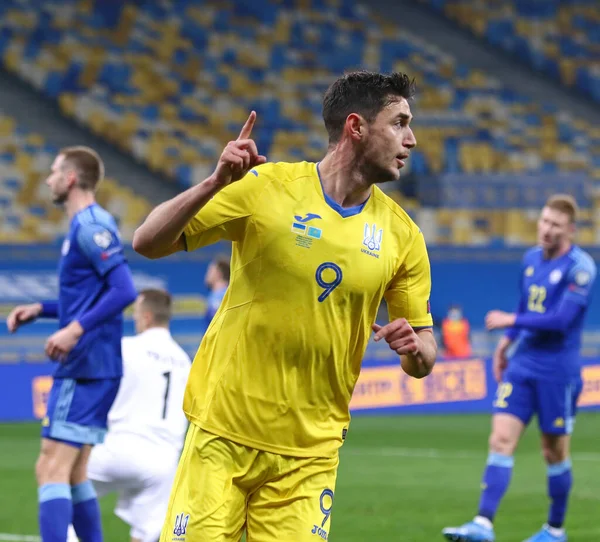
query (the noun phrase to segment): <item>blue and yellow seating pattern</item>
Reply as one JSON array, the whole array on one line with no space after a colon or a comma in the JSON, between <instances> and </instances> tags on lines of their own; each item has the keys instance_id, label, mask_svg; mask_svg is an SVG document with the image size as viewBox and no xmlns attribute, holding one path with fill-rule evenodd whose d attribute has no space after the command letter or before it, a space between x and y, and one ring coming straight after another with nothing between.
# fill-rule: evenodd
<instances>
[{"instance_id":1,"label":"blue and yellow seating pattern","mask_svg":"<svg viewBox=\"0 0 600 542\"><path fill-rule=\"evenodd\" d=\"M50 194L44 182L49 173L52 161L59 149L46 141L38 134L26 131L16 123L13 117L0 112L0 244L23 243L50 241L63 234L67 227L65 214L50 202ZM100 203L117 217L124 240L131 240L133 232L149 211L150 205L146 200L133 193L129 188L118 183L113 179L107 178L99 186L97 196Z\"/></svg>"},{"instance_id":2,"label":"blue and yellow seating pattern","mask_svg":"<svg viewBox=\"0 0 600 542\"><path fill-rule=\"evenodd\" d=\"M590 186L600 181L600 128L583 119L573 118L506 87L502 82L468 66L352 0L237 0L215 1L179 0L173 3L72 0L42 4L34 0L6 0L0 7L0 59L6 68L59 102L61 110L157 171L187 187L205 177L212 169L224 143L235 136L251 108L260 115L254 134L260 149L271 160L318 160L327 148L321 117L321 97L332 80L345 70L358 67L382 71L403 70L415 76L420 88L415 107L415 132L421 144L412 154L409 167L419 177L446 175L480 175L478 182L456 185L447 193L462 196L453 200L451 214L461 211L464 216L448 225L444 212L420 208L427 199L423 189L411 200L392 192L411 212L431 221L431 240L452 243L488 243L504 238L516 243L527 242L525 214L518 209L539 206L543 193L535 190L532 198L508 197L500 209L490 211L492 203L506 187L492 182L494 175L513 176L543 175L558 179L554 186L564 188L564 176L584 177ZM579 185L572 185L585 207L593 208L597 202Z\"/></svg>"},{"instance_id":3,"label":"blue and yellow seating pattern","mask_svg":"<svg viewBox=\"0 0 600 542\"><path fill-rule=\"evenodd\" d=\"M558 79L568 86L577 87L595 100L600 101L600 4L594 0L420 0L432 5L450 18L493 44L511 52L528 61L534 68Z\"/></svg>"}]
</instances>

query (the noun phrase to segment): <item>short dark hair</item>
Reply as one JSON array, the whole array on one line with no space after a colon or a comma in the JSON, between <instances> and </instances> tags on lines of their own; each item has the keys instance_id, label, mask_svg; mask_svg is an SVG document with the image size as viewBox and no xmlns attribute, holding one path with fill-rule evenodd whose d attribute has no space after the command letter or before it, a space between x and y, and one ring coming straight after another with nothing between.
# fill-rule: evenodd
<instances>
[{"instance_id":1,"label":"short dark hair","mask_svg":"<svg viewBox=\"0 0 600 542\"><path fill-rule=\"evenodd\" d=\"M230 282L230 257L223 255L217 257L213 262L221 274L221 275L225 281Z\"/></svg>"},{"instance_id":2,"label":"short dark hair","mask_svg":"<svg viewBox=\"0 0 600 542\"><path fill-rule=\"evenodd\" d=\"M558 211L567 215L571 223L576 223L578 212L578 206L574 197L567 194L557 194L550 197L546 202L545 206L551 209Z\"/></svg>"},{"instance_id":3,"label":"short dark hair","mask_svg":"<svg viewBox=\"0 0 600 542\"><path fill-rule=\"evenodd\" d=\"M144 289L139 292L143 309L148 311L153 315L154 323L161 325L168 325L172 315L172 299L169 293L160 289Z\"/></svg>"},{"instance_id":4,"label":"short dark hair","mask_svg":"<svg viewBox=\"0 0 600 542\"><path fill-rule=\"evenodd\" d=\"M71 167L76 171L77 177L77 184L81 189L86 190L94 191L99 183L104 177L104 164L98 153L89 147L81 146L64 147L58 154L64 156L63 167Z\"/></svg>"},{"instance_id":5,"label":"short dark hair","mask_svg":"<svg viewBox=\"0 0 600 542\"><path fill-rule=\"evenodd\" d=\"M342 134L346 118L352 113L360 114L369 123L373 122L381 110L401 97L408 100L415 95L415 81L405 74L400 72L385 74L363 71L354 71L346 74L335 81L326 92L323 101L323 118L329 137L329 144L338 142Z\"/></svg>"}]
</instances>

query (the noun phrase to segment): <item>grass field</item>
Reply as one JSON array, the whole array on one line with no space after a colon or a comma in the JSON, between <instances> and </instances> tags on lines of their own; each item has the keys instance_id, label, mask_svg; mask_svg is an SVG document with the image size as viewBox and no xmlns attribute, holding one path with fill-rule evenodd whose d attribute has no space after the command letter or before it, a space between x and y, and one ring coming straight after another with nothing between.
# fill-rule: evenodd
<instances>
[{"instance_id":1,"label":"grass field","mask_svg":"<svg viewBox=\"0 0 600 542\"><path fill-rule=\"evenodd\" d=\"M473 517L478 498L480 477L486 456L486 444L489 421L488 416L463 416L354 417L342 454L329 541L336 542L434 542L442 539L440 532L443 526L461 523ZM11 538L6 535L34 535L37 531L36 493L33 467L39 446L37 424L0 424L0 534L0 540L35 540L27 538ZM546 475L539 451L536 427L532 427L526 435L517 454L515 472L510 490L501 508L496 524L498 542L520 542L539 528L547 514ZM599 440L600 414L586 413L579 416L574 438L573 457L575 480L567 526L570 542L600 542L600 459ZM112 514L113 498L101 501L106 542L128 541L128 527Z\"/></svg>"}]
</instances>

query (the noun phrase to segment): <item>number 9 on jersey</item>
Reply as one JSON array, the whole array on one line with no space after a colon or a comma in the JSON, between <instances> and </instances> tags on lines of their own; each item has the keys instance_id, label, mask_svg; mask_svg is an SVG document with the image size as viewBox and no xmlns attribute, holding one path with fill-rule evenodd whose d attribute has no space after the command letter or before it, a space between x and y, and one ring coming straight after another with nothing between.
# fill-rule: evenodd
<instances>
[{"instance_id":1,"label":"number 9 on jersey","mask_svg":"<svg viewBox=\"0 0 600 542\"><path fill-rule=\"evenodd\" d=\"M317 268L315 277L318 285L325 290L319 295L318 300L319 302L323 302L337 286L341 283L343 276L341 268L337 264L330 262L324 262ZM334 273L334 279L329 281L325 280L325 276L331 276L331 273L327 273L327 270L332 270Z\"/></svg>"}]
</instances>

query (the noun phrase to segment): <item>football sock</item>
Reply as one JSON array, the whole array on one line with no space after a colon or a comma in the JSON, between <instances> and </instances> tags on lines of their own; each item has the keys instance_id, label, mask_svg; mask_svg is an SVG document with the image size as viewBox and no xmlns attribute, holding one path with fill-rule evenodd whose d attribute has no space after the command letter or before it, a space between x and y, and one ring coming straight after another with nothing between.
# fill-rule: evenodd
<instances>
[{"instance_id":1,"label":"football sock","mask_svg":"<svg viewBox=\"0 0 600 542\"><path fill-rule=\"evenodd\" d=\"M572 484L572 476L571 463L570 459L567 459L560 463L548 466L548 492L551 502L548 519L548 525L553 528L560 529L564 522L567 506L568 499Z\"/></svg>"},{"instance_id":2,"label":"football sock","mask_svg":"<svg viewBox=\"0 0 600 542\"><path fill-rule=\"evenodd\" d=\"M88 480L70 488L73 502L73 525L78 537L85 542L103 542L100 511L95 490L90 480Z\"/></svg>"},{"instance_id":3,"label":"football sock","mask_svg":"<svg viewBox=\"0 0 600 542\"><path fill-rule=\"evenodd\" d=\"M39 514L39 525L42 542L65 542L68 528L71 522L73 510L71 498L71 491L68 484L58 483L49 483L38 487Z\"/></svg>"},{"instance_id":4,"label":"football sock","mask_svg":"<svg viewBox=\"0 0 600 542\"><path fill-rule=\"evenodd\" d=\"M483 477L482 484L482 492L479 505L478 516L488 518L492 523L500 502L509 486L514 464L514 457L496 453L490 453L488 457L487 464Z\"/></svg>"}]
</instances>

